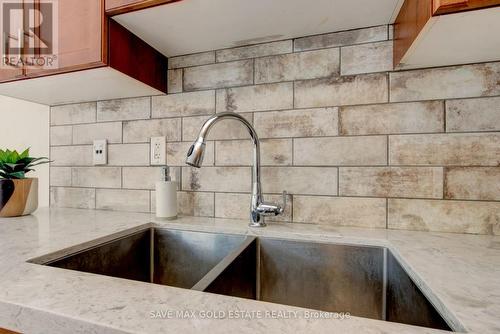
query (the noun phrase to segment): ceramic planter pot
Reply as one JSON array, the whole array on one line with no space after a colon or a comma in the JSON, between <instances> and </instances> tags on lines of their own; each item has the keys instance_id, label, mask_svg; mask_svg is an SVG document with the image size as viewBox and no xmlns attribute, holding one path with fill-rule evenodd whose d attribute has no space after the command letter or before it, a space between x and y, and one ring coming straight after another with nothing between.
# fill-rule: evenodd
<instances>
[{"instance_id":1,"label":"ceramic planter pot","mask_svg":"<svg viewBox=\"0 0 500 334\"><path fill-rule=\"evenodd\" d=\"M4 179L0 179L0 217L15 217L29 215L37 209L38 205L38 178L28 178L26 179L18 179L14 180Z\"/></svg>"}]
</instances>

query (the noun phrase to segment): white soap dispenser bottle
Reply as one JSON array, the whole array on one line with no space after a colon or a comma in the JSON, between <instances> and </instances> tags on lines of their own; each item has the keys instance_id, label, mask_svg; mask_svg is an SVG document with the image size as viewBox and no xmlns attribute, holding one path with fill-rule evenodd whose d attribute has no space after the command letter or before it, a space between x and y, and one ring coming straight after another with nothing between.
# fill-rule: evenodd
<instances>
[{"instance_id":1,"label":"white soap dispenser bottle","mask_svg":"<svg viewBox=\"0 0 500 334\"><path fill-rule=\"evenodd\" d=\"M169 172L169 168L170 167L166 166L161 168L162 180L157 182L155 188L156 200L156 217L160 219L173 220L177 218L177 183L174 181L172 181Z\"/></svg>"}]
</instances>

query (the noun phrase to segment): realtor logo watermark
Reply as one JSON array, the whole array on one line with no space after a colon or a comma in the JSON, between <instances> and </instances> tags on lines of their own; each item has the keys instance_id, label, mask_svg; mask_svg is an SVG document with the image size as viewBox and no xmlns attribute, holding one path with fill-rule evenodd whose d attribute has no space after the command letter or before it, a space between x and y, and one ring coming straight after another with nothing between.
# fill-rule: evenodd
<instances>
[{"instance_id":1,"label":"realtor logo watermark","mask_svg":"<svg viewBox=\"0 0 500 334\"><path fill-rule=\"evenodd\" d=\"M160 309L158 310L151 310L149 313L149 319L236 319L242 319L246 320L255 319L280 319L284 320L305 319L321 320L325 319L334 320L342 320L349 319L352 315L348 312L330 312L310 310L296 311L298 310L243 310L239 309L231 310L218 310L214 309L200 310L190 310L188 309L182 310Z\"/></svg>"},{"instance_id":2,"label":"realtor logo watermark","mask_svg":"<svg viewBox=\"0 0 500 334\"><path fill-rule=\"evenodd\" d=\"M58 0L41 0L36 2L28 2L21 0L1 0L2 36L2 43L1 47L2 57L1 68L54 69L58 67Z\"/></svg>"}]
</instances>

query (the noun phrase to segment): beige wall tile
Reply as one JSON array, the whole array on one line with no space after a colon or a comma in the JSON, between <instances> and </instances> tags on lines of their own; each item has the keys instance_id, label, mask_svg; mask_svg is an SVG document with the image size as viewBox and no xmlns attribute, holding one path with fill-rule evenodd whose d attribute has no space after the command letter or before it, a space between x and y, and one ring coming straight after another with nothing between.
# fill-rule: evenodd
<instances>
[{"instance_id":1,"label":"beige wall tile","mask_svg":"<svg viewBox=\"0 0 500 334\"><path fill-rule=\"evenodd\" d=\"M152 97L152 117L157 118L189 116L205 115L214 114L215 112L215 91L210 90L208 91L204 91L184 93Z\"/></svg>"},{"instance_id":2,"label":"beige wall tile","mask_svg":"<svg viewBox=\"0 0 500 334\"><path fill-rule=\"evenodd\" d=\"M184 90L187 91L236 86L243 85L249 85L253 84L253 60L244 60L240 61L192 67L184 69Z\"/></svg>"},{"instance_id":3,"label":"beige wall tile","mask_svg":"<svg viewBox=\"0 0 500 334\"><path fill-rule=\"evenodd\" d=\"M120 99L116 100L100 101L97 102L97 121L101 122L104 121L115 121L126 120L145 119L150 118L151 101L151 97L140 97L142 98Z\"/></svg>"},{"instance_id":4,"label":"beige wall tile","mask_svg":"<svg viewBox=\"0 0 500 334\"><path fill-rule=\"evenodd\" d=\"M72 139L73 127L71 126L52 126L54 127L50 127L50 146L67 145L71 145L72 143Z\"/></svg>"},{"instance_id":5,"label":"beige wall tile","mask_svg":"<svg viewBox=\"0 0 500 334\"><path fill-rule=\"evenodd\" d=\"M56 106L51 107L50 114L50 125L62 125L73 124L88 123L92 123L96 121L96 102L91 102L87 103L83 103L66 105Z\"/></svg>"},{"instance_id":6,"label":"beige wall tile","mask_svg":"<svg viewBox=\"0 0 500 334\"><path fill-rule=\"evenodd\" d=\"M338 108L320 108L316 109L307 109L254 113L254 126L260 138L298 137L330 136L334 136L338 135Z\"/></svg>"},{"instance_id":7,"label":"beige wall tile","mask_svg":"<svg viewBox=\"0 0 500 334\"><path fill-rule=\"evenodd\" d=\"M108 143L122 143L122 122L108 122L106 123L101 123L78 125L73 126L73 144L93 144L93 141L99 139L106 139Z\"/></svg>"},{"instance_id":8,"label":"beige wall tile","mask_svg":"<svg viewBox=\"0 0 500 334\"><path fill-rule=\"evenodd\" d=\"M347 167L339 169L339 196L346 196L394 197L427 198L443 198L443 168L439 167Z\"/></svg>"},{"instance_id":9,"label":"beige wall tile","mask_svg":"<svg viewBox=\"0 0 500 334\"><path fill-rule=\"evenodd\" d=\"M215 193L215 217L221 218L244 219L250 220L250 208L251 194L221 193ZM283 215L272 217L265 217L265 221L279 221L292 222L292 196L288 195L285 210ZM282 203L282 195L264 195L265 202L272 202L281 205Z\"/></svg>"},{"instance_id":10,"label":"beige wall tile","mask_svg":"<svg viewBox=\"0 0 500 334\"><path fill-rule=\"evenodd\" d=\"M373 43L351 46L343 47L341 50L341 74L344 75L389 71L393 69L393 41L384 41L382 42Z\"/></svg>"},{"instance_id":11,"label":"beige wall tile","mask_svg":"<svg viewBox=\"0 0 500 334\"><path fill-rule=\"evenodd\" d=\"M178 200L178 207L179 213L183 215L193 216L214 217L214 193L190 192L178 192L177 196Z\"/></svg>"},{"instance_id":12,"label":"beige wall tile","mask_svg":"<svg viewBox=\"0 0 500 334\"><path fill-rule=\"evenodd\" d=\"M278 194L286 191L293 195L297 194L302 195L337 195L337 168L331 167L262 167L262 187L264 192Z\"/></svg>"},{"instance_id":13,"label":"beige wall tile","mask_svg":"<svg viewBox=\"0 0 500 334\"><path fill-rule=\"evenodd\" d=\"M187 153L193 142L192 141L188 142L173 142L167 143L166 147L167 153L167 164L170 166L186 166L185 160L186 162ZM207 141L206 146L203 163L203 166L209 166L214 165L214 141Z\"/></svg>"},{"instance_id":14,"label":"beige wall tile","mask_svg":"<svg viewBox=\"0 0 500 334\"><path fill-rule=\"evenodd\" d=\"M382 26L360 29L336 32L327 34L303 37L299 38L294 41L294 51L300 51L333 47L380 41L387 40L388 34L386 25L382 25Z\"/></svg>"},{"instance_id":15,"label":"beige wall tile","mask_svg":"<svg viewBox=\"0 0 500 334\"><path fill-rule=\"evenodd\" d=\"M190 216L209 217L214 217L214 193L198 192L185 192L177 191L178 215ZM151 212L154 213L156 212L156 198L155 191L151 191Z\"/></svg>"},{"instance_id":16,"label":"beige wall tile","mask_svg":"<svg viewBox=\"0 0 500 334\"><path fill-rule=\"evenodd\" d=\"M223 89L217 90L217 112L231 111L236 112L246 112L272 110L290 109L293 108L293 83L289 82L284 83L266 84L261 85Z\"/></svg>"},{"instance_id":17,"label":"beige wall tile","mask_svg":"<svg viewBox=\"0 0 500 334\"><path fill-rule=\"evenodd\" d=\"M73 186L80 187L87 187L110 188L121 188L121 175L122 175L120 167L77 167L72 169L72 182Z\"/></svg>"},{"instance_id":18,"label":"beige wall tile","mask_svg":"<svg viewBox=\"0 0 500 334\"><path fill-rule=\"evenodd\" d=\"M497 84L500 79L500 62L495 63L489 63L438 68L410 71L394 72L390 74L390 88L391 92L390 96L392 102L405 101L426 100L456 98L488 96L500 95L500 85Z\"/></svg>"},{"instance_id":19,"label":"beige wall tile","mask_svg":"<svg viewBox=\"0 0 500 334\"><path fill-rule=\"evenodd\" d=\"M168 70L167 75L167 90L168 94L177 93L182 92L183 88L183 70L181 69L178 69L174 70Z\"/></svg>"},{"instance_id":20,"label":"beige wall tile","mask_svg":"<svg viewBox=\"0 0 500 334\"><path fill-rule=\"evenodd\" d=\"M50 187L50 203L51 207L62 208L72 208L91 209L95 209L95 189L83 188Z\"/></svg>"},{"instance_id":21,"label":"beige wall tile","mask_svg":"<svg viewBox=\"0 0 500 334\"><path fill-rule=\"evenodd\" d=\"M445 198L452 199L479 200L500 200L500 167L455 167L445 169Z\"/></svg>"},{"instance_id":22,"label":"beige wall tile","mask_svg":"<svg viewBox=\"0 0 500 334\"><path fill-rule=\"evenodd\" d=\"M187 151L206 120L217 112L233 111L239 113L255 126L261 142L262 184L268 201L281 202L281 190L289 191L296 202L288 204L286 215L278 220L325 224L336 226L386 227L387 198L401 197L409 200L392 200L392 225L399 228L473 233L500 234L499 212L500 194L500 131L500 89L500 62L392 72L392 47L391 26L374 27L306 37L290 40L259 44L170 58L167 74L169 95L95 102L52 107L51 116L51 200L55 206L95 208L97 195L98 208L147 212L154 209L155 184L160 178L160 168L150 166L150 137L166 135L167 139L166 156L174 178L179 181L179 214L200 216L248 219L251 185L252 145L246 128L237 120L225 120L215 125L208 137L204 168L194 169L184 165ZM95 139L109 139L109 166L93 167L91 142Z\"/></svg>"},{"instance_id":23,"label":"beige wall tile","mask_svg":"<svg viewBox=\"0 0 500 334\"><path fill-rule=\"evenodd\" d=\"M150 142L150 137L156 137L165 136L167 141L177 141L181 140L181 118L172 118L168 119L164 119L144 120L123 122L123 142L127 143Z\"/></svg>"},{"instance_id":24,"label":"beige wall tile","mask_svg":"<svg viewBox=\"0 0 500 334\"><path fill-rule=\"evenodd\" d=\"M295 82L295 108L301 108L319 107L364 104L383 103L388 101L387 74L368 74L366 75L336 77L324 79L301 81Z\"/></svg>"},{"instance_id":25,"label":"beige wall tile","mask_svg":"<svg viewBox=\"0 0 500 334\"><path fill-rule=\"evenodd\" d=\"M253 145L251 141L247 139L248 140L217 141L216 146L215 158L217 166L249 166L253 165ZM292 139L265 139L260 141L261 145L261 165L292 165Z\"/></svg>"},{"instance_id":26,"label":"beige wall tile","mask_svg":"<svg viewBox=\"0 0 500 334\"><path fill-rule=\"evenodd\" d=\"M340 61L339 48L311 51L259 58L255 59L255 83L264 83L286 81L311 79L335 76L339 74Z\"/></svg>"},{"instance_id":27,"label":"beige wall tile","mask_svg":"<svg viewBox=\"0 0 500 334\"><path fill-rule=\"evenodd\" d=\"M108 145L108 164L112 166L148 166L150 162L150 144L115 144L113 145Z\"/></svg>"},{"instance_id":28,"label":"beige wall tile","mask_svg":"<svg viewBox=\"0 0 500 334\"><path fill-rule=\"evenodd\" d=\"M201 65L210 64L215 62L215 51L209 51L205 52L187 55L182 56L172 57L168 59L168 63L169 69L179 68L193 66Z\"/></svg>"},{"instance_id":29,"label":"beige wall tile","mask_svg":"<svg viewBox=\"0 0 500 334\"><path fill-rule=\"evenodd\" d=\"M481 134L442 134L389 136L389 161L391 165L431 165L482 166L498 166L500 163L500 133L485 133Z\"/></svg>"},{"instance_id":30,"label":"beige wall tile","mask_svg":"<svg viewBox=\"0 0 500 334\"><path fill-rule=\"evenodd\" d=\"M294 139L294 165L305 165L320 166L337 165L341 166L350 165L366 166L387 165L387 140L385 136L367 136L365 137L340 137L318 138L304 138Z\"/></svg>"},{"instance_id":31,"label":"beige wall tile","mask_svg":"<svg viewBox=\"0 0 500 334\"><path fill-rule=\"evenodd\" d=\"M150 192L147 190L135 190L113 189L96 189L96 208L102 210L126 211L131 212L150 212Z\"/></svg>"},{"instance_id":32,"label":"beige wall tile","mask_svg":"<svg viewBox=\"0 0 500 334\"><path fill-rule=\"evenodd\" d=\"M247 129L241 122L237 120L225 119L215 124L211 129L207 139L210 140L243 139L249 139L250 137ZM197 139L202 126L211 116L199 116L197 117L189 117L183 118L182 127L182 137L183 141L193 141ZM251 123L253 123L253 115L250 113L246 113L241 115Z\"/></svg>"},{"instance_id":33,"label":"beige wall tile","mask_svg":"<svg viewBox=\"0 0 500 334\"><path fill-rule=\"evenodd\" d=\"M294 196L293 209L293 216L294 222L307 223L314 223L333 226L351 226L375 228L386 228L386 199L372 198L325 197L316 196L312 197L304 196Z\"/></svg>"},{"instance_id":34,"label":"beige wall tile","mask_svg":"<svg viewBox=\"0 0 500 334\"><path fill-rule=\"evenodd\" d=\"M293 46L292 40L287 40L283 41L280 41L234 48L221 50L216 51L216 56L217 62L231 61L236 60L252 58L289 53L293 51Z\"/></svg>"},{"instance_id":35,"label":"beige wall tile","mask_svg":"<svg viewBox=\"0 0 500 334\"><path fill-rule=\"evenodd\" d=\"M155 183L162 180L161 167L123 167L123 188L128 189L142 189L155 190ZM180 183L180 168L176 167L170 167L170 174L172 181Z\"/></svg>"},{"instance_id":36,"label":"beige wall tile","mask_svg":"<svg viewBox=\"0 0 500 334\"><path fill-rule=\"evenodd\" d=\"M444 132L444 103L441 101L432 101L428 102L418 102L387 104L381 104L361 106L353 106L341 107L339 112L340 128L341 135L391 134L408 133L421 133Z\"/></svg>"},{"instance_id":37,"label":"beige wall tile","mask_svg":"<svg viewBox=\"0 0 500 334\"><path fill-rule=\"evenodd\" d=\"M51 166L50 169L50 186L54 186L69 187L71 186L71 167L57 167Z\"/></svg>"},{"instance_id":38,"label":"beige wall tile","mask_svg":"<svg viewBox=\"0 0 500 334\"><path fill-rule=\"evenodd\" d=\"M92 155L93 151L91 145L84 145L82 146L71 146L51 147L50 152L51 166L89 166L93 164L93 159Z\"/></svg>"},{"instance_id":39,"label":"beige wall tile","mask_svg":"<svg viewBox=\"0 0 500 334\"><path fill-rule=\"evenodd\" d=\"M500 131L500 97L494 97L490 98L464 99L446 101L446 132L488 131Z\"/></svg>"},{"instance_id":40,"label":"beige wall tile","mask_svg":"<svg viewBox=\"0 0 500 334\"><path fill-rule=\"evenodd\" d=\"M232 192L251 192L251 171L250 167L206 167L199 169L188 167L182 167L182 190L197 191L209 191Z\"/></svg>"},{"instance_id":41,"label":"beige wall tile","mask_svg":"<svg viewBox=\"0 0 500 334\"><path fill-rule=\"evenodd\" d=\"M400 229L426 231L483 234L500 234L500 202L484 202L462 201L436 200L396 199L389 199L388 206L389 210L388 215L388 227L392 229Z\"/></svg>"}]
</instances>

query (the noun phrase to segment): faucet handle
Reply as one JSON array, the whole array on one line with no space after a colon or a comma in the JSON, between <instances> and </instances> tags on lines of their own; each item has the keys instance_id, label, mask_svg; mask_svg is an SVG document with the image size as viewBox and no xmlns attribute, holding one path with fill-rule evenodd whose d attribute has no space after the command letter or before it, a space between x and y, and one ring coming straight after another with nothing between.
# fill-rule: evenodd
<instances>
[{"instance_id":1,"label":"faucet handle","mask_svg":"<svg viewBox=\"0 0 500 334\"><path fill-rule=\"evenodd\" d=\"M282 205L281 205L279 210L279 214L283 214L285 210L287 202L287 198L288 194L286 190L285 189L282 193Z\"/></svg>"}]
</instances>

